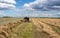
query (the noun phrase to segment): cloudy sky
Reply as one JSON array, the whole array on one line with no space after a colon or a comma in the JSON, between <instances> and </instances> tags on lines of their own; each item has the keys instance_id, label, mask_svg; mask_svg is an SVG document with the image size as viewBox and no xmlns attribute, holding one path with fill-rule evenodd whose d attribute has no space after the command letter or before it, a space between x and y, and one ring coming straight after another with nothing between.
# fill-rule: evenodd
<instances>
[{"instance_id":1,"label":"cloudy sky","mask_svg":"<svg viewBox=\"0 0 60 38\"><path fill-rule=\"evenodd\" d=\"M31 17L60 17L60 0L0 0L0 16L7 16L20 17L28 16Z\"/></svg>"}]
</instances>

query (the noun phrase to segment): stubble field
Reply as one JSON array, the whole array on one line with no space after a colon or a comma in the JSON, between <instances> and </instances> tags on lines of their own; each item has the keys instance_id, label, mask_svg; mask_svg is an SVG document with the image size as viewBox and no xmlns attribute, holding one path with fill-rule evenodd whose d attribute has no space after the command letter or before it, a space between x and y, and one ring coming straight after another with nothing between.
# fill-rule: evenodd
<instances>
[{"instance_id":1,"label":"stubble field","mask_svg":"<svg viewBox=\"0 0 60 38\"><path fill-rule=\"evenodd\" d=\"M24 22L20 21L23 19L19 18L0 18L0 38L60 38L60 19L56 19L44 18L30 18L30 22Z\"/></svg>"}]
</instances>

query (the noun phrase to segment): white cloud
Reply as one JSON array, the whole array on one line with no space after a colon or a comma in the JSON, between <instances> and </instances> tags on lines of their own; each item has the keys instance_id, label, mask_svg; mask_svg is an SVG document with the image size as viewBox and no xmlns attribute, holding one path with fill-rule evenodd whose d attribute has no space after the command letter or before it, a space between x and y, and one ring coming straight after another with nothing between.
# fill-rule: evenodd
<instances>
[{"instance_id":1,"label":"white cloud","mask_svg":"<svg viewBox=\"0 0 60 38\"><path fill-rule=\"evenodd\" d=\"M13 4L16 4L15 0L0 0L0 10L11 9L15 8L15 5Z\"/></svg>"},{"instance_id":2,"label":"white cloud","mask_svg":"<svg viewBox=\"0 0 60 38\"><path fill-rule=\"evenodd\" d=\"M60 10L60 0L36 0L33 2L31 2L27 4L24 4L24 7L27 8L31 8L32 9L45 11L48 10Z\"/></svg>"},{"instance_id":3,"label":"white cloud","mask_svg":"<svg viewBox=\"0 0 60 38\"><path fill-rule=\"evenodd\" d=\"M60 9L60 6L53 6L53 8L57 8Z\"/></svg>"},{"instance_id":4,"label":"white cloud","mask_svg":"<svg viewBox=\"0 0 60 38\"><path fill-rule=\"evenodd\" d=\"M1 3L0 4L0 8L14 8L15 6L11 4Z\"/></svg>"},{"instance_id":5,"label":"white cloud","mask_svg":"<svg viewBox=\"0 0 60 38\"><path fill-rule=\"evenodd\" d=\"M28 8L31 6L27 4L23 5Z\"/></svg>"},{"instance_id":6,"label":"white cloud","mask_svg":"<svg viewBox=\"0 0 60 38\"><path fill-rule=\"evenodd\" d=\"M6 3L15 4L16 4L15 0L0 0L0 2Z\"/></svg>"},{"instance_id":7,"label":"white cloud","mask_svg":"<svg viewBox=\"0 0 60 38\"><path fill-rule=\"evenodd\" d=\"M0 17L4 16L4 14L5 16L4 11L0 10Z\"/></svg>"},{"instance_id":8,"label":"white cloud","mask_svg":"<svg viewBox=\"0 0 60 38\"><path fill-rule=\"evenodd\" d=\"M51 14L41 14L46 17L50 17L54 15Z\"/></svg>"}]
</instances>

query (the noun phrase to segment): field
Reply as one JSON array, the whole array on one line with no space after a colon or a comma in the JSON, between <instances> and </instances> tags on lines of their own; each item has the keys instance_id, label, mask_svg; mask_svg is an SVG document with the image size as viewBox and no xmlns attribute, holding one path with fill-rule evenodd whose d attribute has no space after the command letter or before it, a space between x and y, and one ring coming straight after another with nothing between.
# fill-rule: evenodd
<instances>
[{"instance_id":1,"label":"field","mask_svg":"<svg viewBox=\"0 0 60 38\"><path fill-rule=\"evenodd\" d=\"M32 25L33 25L30 21L29 23L27 22L28 23L22 22L20 21L23 19L19 18L0 18L0 38L33 38Z\"/></svg>"},{"instance_id":2,"label":"field","mask_svg":"<svg viewBox=\"0 0 60 38\"><path fill-rule=\"evenodd\" d=\"M19 18L0 18L0 38L60 38L60 19L56 19L44 18L30 18L30 22L24 22L20 21L23 19Z\"/></svg>"},{"instance_id":3,"label":"field","mask_svg":"<svg viewBox=\"0 0 60 38\"><path fill-rule=\"evenodd\" d=\"M33 25L34 30L35 29L34 33L35 37L34 35L34 38L60 38L60 19L56 19L44 18L46 19L42 18L33 18L32 20L33 24L34 22L35 28L34 27Z\"/></svg>"}]
</instances>

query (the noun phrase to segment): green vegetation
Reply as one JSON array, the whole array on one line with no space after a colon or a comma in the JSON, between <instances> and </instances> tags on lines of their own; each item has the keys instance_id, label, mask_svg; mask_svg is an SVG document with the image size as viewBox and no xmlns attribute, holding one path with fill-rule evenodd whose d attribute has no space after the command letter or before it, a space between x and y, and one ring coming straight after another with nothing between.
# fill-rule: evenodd
<instances>
[{"instance_id":1,"label":"green vegetation","mask_svg":"<svg viewBox=\"0 0 60 38\"><path fill-rule=\"evenodd\" d=\"M18 38L33 38L32 26L32 23L24 23L19 26L21 27L18 27L17 31L14 33L16 33Z\"/></svg>"},{"instance_id":2,"label":"green vegetation","mask_svg":"<svg viewBox=\"0 0 60 38\"><path fill-rule=\"evenodd\" d=\"M4 16L1 18L13 18L9 16L8 16Z\"/></svg>"}]
</instances>

